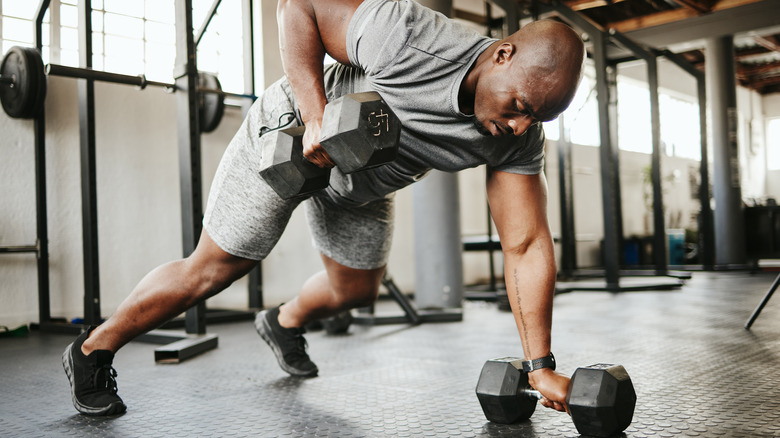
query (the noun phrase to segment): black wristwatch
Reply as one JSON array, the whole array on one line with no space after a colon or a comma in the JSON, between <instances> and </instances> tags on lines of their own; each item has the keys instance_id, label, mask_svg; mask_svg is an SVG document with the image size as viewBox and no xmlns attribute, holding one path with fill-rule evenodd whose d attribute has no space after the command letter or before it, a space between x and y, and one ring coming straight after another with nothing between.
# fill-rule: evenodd
<instances>
[{"instance_id":1,"label":"black wristwatch","mask_svg":"<svg viewBox=\"0 0 780 438\"><path fill-rule=\"evenodd\" d=\"M527 373L543 368L550 368L555 371L556 367L556 362L554 356L551 351L547 356L540 358L528 361L522 361L523 371Z\"/></svg>"}]
</instances>

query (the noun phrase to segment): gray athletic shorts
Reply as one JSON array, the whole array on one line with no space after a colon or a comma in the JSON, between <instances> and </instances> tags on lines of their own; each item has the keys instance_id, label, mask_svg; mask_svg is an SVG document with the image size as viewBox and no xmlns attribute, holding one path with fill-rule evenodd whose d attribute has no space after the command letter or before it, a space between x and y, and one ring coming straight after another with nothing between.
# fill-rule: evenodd
<instances>
[{"instance_id":1,"label":"gray athletic shorts","mask_svg":"<svg viewBox=\"0 0 780 438\"><path fill-rule=\"evenodd\" d=\"M211 188L203 222L205 230L218 246L231 255L260 261L268 255L281 236L293 211L300 203L304 203L307 222L311 232L314 247L328 257L345 266L357 269L373 269L386 265L390 248L393 226L393 203L392 196L357 206L343 205L323 191L307 199L283 200L271 189L259 175L260 166L265 140L274 136L259 136L262 128L273 129L290 122L286 127L298 126L294 114L294 98L287 81L283 79L270 86L254 104L239 130L230 143L220 163Z\"/></svg>"}]
</instances>

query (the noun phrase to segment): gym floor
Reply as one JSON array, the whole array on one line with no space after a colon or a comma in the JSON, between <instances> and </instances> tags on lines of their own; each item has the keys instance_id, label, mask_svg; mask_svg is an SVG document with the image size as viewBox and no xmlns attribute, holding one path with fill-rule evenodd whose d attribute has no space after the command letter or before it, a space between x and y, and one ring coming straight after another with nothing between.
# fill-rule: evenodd
<instances>
[{"instance_id":1,"label":"gym floor","mask_svg":"<svg viewBox=\"0 0 780 438\"><path fill-rule=\"evenodd\" d=\"M21 338L0 338L0 436L18 437L39 436L228 436L441 437L464 436L570 437L579 435L567 415L539 407L529 421L514 425L499 425L486 422L473 390L485 359L522 353L511 313L498 310L494 303L471 301L464 304L464 322L351 327L346 335L327 335L321 331L308 333L310 354L321 370L319 378L293 379L281 371L249 321L210 325L209 332L219 334L219 347L178 365L155 365L153 358L154 345L134 342L122 349L115 358L119 392L128 406L126 414L111 418L92 418L79 415L72 406L67 382L59 357L72 336L33 332ZM632 424L625 431L626 437L713 436L740 437L780 437L780 297L770 301L749 332L742 325L767 291L777 273L695 273L681 290L619 293L575 292L555 296L553 347L561 372L570 375L578 365L606 362L623 364L632 378L638 398ZM393 301L382 302L378 312L401 312Z\"/></svg>"}]
</instances>

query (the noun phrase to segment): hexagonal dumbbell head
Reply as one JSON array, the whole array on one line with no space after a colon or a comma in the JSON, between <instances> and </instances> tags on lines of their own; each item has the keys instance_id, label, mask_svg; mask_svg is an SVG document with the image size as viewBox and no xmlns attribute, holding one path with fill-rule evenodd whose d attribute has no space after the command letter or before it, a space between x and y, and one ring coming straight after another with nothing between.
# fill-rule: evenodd
<instances>
[{"instance_id":1,"label":"hexagonal dumbbell head","mask_svg":"<svg viewBox=\"0 0 780 438\"><path fill-rule=\"evenodd\" d=\"M486 417L489 421L504 424L509 424L528 419L535 411L537 401L522 393L522 389L529 387L527 374L522 371L522 359L514 357L506 357L487 361L483 367L476 388L476 393Z\"/></svg>"},{"instance_id":2,"label":"hexagonal dumbbell head","mask_svg":"<svg viewBox=\"0 0 780 438\"><path fill-rule=\"evenodd\" d=\"M365 92L343 96L327 104L323 116L320 143L342 172L349 173L381 165L396 159L401 126L396 116L376 92Z\"/></svg>"},{"instance_id":3,"label":"hexagonal dumbbell head","mask_svg":"<svg viewBox=\"0 0 780 438\"><path fill-rule=\"evenodd\" d=\"M570 388L566 401L569 407L574 424L580 434L602 437L608 437L619 433L626 429L631 423L636 402L636 395L630 378L623 366L609 364L597 364L586 367L578 368L571 379Z\"/></svg>"},{"instance_id":4,"label":"hexagonal dumbbell head","mask_svg":"<svg viewBox=\"0 0 780 438\"><path fill-rule=\"evenodd\" d=\"M271 131L265 134L263 154L260 173L263 178L281 198L288 199L313 193L327 187L331 170L320 168L305 159L303 155L302 138L305 127L296 127L282 130Z\"/></svg>"}]
</instances>

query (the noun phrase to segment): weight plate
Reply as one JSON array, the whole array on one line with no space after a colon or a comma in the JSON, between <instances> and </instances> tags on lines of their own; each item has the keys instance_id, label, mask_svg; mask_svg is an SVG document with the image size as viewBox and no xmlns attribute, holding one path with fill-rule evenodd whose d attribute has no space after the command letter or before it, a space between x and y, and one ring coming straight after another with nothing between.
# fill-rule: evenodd
<instances>
[{"instance_id":1,"label":"weight plate","mask_svg":"<svg viewBox=\"0 0 780 438\"><path fill-rule=\"evenodd\" d=\"M200 106L199 110L200 132L207 133L214 131L220 123L224 113L224 98L221 94L210 92L200 92L199 97ZM198 80L199 84L199 88L203 88L221 90L221 85L217 77L211 73L199 72Z\"/></svg>"},{"instance_id":2,"label":"weight plate","mask_svg":"<svg viewBox=\"0 0 780 438\"><path fill-rule=\"evenodd\" d=\"M0 84L0 100L4 110L12 118L31 118L40 113L44 103L46 92L46 84L42 61L37 49L14 46L8 51L0 65L0 72L3 77L13 78L14 84Z\"/></svg>"}]
</instances>

